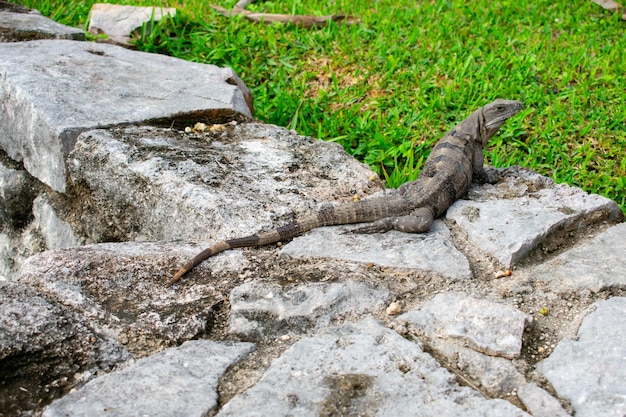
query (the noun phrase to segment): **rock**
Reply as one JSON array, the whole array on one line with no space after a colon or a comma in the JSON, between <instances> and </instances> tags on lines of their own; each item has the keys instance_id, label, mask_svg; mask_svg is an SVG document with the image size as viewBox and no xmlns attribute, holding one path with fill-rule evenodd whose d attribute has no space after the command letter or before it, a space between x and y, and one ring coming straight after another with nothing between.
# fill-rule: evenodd
<instances>
[{"instance_id":1,"label":"rock","mask_svg":"<svg viewBox=\"0 0 626 417\"><path fill-rule=\"evenodd\" d=\"M371 264L387 267L402 269L414 269L454 279L471 279L472 275L467 259L451 243L449 229L440 221L435 221L431 230L423 234L410 234L394 231L384 233L370 234L342 233L343 227L332 227L315 229L303 236L296 238L281 250L281 255L297 258L304 258L323 257ZM320 242L332 242L332 244L320 245Z\"/></svg>"},{"instance_id":2,"label":"rock","mask_svg":"<svg viewBox=\"0 0 626 417\"><path fill-rule=\"evenodd\" d=\"M543 373L555 389L559 396L568 400L574 409L577 417L623 417L626 413L626 367L621 365L626 355L626 323L623 318L626 310L626 297L615 297L611 299L595 302L596 310L585 317L578 331L578 340L561 340L549 357L537 365L537 369Z\"/></svg>"},{"instance_id":3,"label":"rock","mask_svg":"<svg viewBox=\"0 0 626 417\"><path fill-rule=\"evenodd\" d=\"M533 383L530 383L523 386L519 387L517 393L518 397L522 402L528 411L535 417L568 417L571 415L565 411L558 400L550 395L550 394Z\"/></svg>"},{"instance_id":4,"label":"rock","mask_svg":"<svg viewBox=\"0 0 626 417\"><path fill-rule=\"evenodd\" d=\"M622 272L626 270L626 258L623 253L626 246L626 223L621 223L606 230L589 241L559 255L533 269L529 274L534 280L546 282L556 293L562 293L585 289L597 292L613 288L626 289L626 275Z\"/></svg>"},{"instance_id":5,"label":"rock","mask_svg":"<svg viewBox=\"0 0 626 417\"><path fill-rule=\"evenodd\" d=\"M39 191L39 186L36 181L26 171L18 169L13 169L0 162L0 228L8 227L13 230L24 228L32 220L33 214L32 210L33 202Z\"/></svg>"},{"instance_id":6,"label":"rock","mask_svg":"<svg viewBox=\"0 0 626 417\"><path fill-rule=\"evenodd\" d=\"M459 293L447 292L436 296L420 310L412 310L398 317L398 322L406 326L411 333L452 340L461 345L492 356L498 356L510 359L519 357L522 344L522 334L524 330L525 324L532 321L532 317L513 307L502 304L474 298Z\"/></svg>"},{"instance_id":7,"label":"rock","mask_svg":"<svg viewBox=\"0 0 626 417\"><path fill-rule=\"evenodd\" d=\"M78 233L94 242L122 240L161 240L188 239L207 242L243 236L281 225L293 218L293 212L306 213L319 207L321 202L351 201L354 193L368 194L380 189L380 182L371 181L372 171L347 155L339 145L327 143L300 136L283 128L255 123L220 125L202 135L187 134L169 129L131 128L92 131L82 135L68 159L68 164L75 187L73 191L84 202L79 212L71 213L65 217L79 219L73 224Z\"/></svg>"},{"instance_id":8,"label":"rock","mask_svg":"<svg viewBox=\"0 0 626 417\"><path fill-rule=\"evenodd\" d=\"M0 42L16 42L40 39L58 39L85 40L85 33L81 30L63 25L45 17L35 10L31 10L19 5L0 1Z\"/></svg>"},{"instance_id":9,"label":"rock","mask_svg":"<svg viewBox=\"0 0 626 417\"><path fill-rule=\"evenodd\" d=\"M23 162L25 170L56 191L66 192L65 157L73 148L80 133L94 128L141 123L183 124L189 119L207 119L215 122L252 117L249 92L231 69L188 62L170 57L127 50L113 45L57 40L43 40L26 42L0 44L0 100L5 111L0 112L0 144L12 159ZM84 99L86 90L90 99Z\"/></svg>"},{"instance_id":10,"label":"rock","mask_svg":"<svg viewBox=\"0 0 626 417\"><path fill-rule=\"evenodd\" d=\"M89 28L89 32L93 35L106 34L110 40L123 45L129 45L130 35L136 28L141 28L144 23L156 22L160 20L165 16L176 16L176 8L150 7L140 7L97 3L92 6L90 15Z\"/></svg>"},{"instance_id":11,"label":"rock","mask_svg":"<svg viewBox=\"0 0 626 417\"><path fill-rule=\"evenodd\" d=\"M491 397L504 397L509 396L517 389L527 383L526 379L515 367L511 361L501 357L494 357L466 348L448 340L442 340L433 335L427 338L428 344L431 349L446 360L459 373L470 379L487 395Z\"/></svg>"},{"instance_id":12,"label":"rock","mask_svg":"<svg viewBox=\"0 0 626 417\"><path fill-rule=\"evenodd\" d=\"M433 416L529 416L504 400L488 400L469 388L458 386L453 376L430 356L422 351L420 344L409 341L372 319L367 319L359 323L339 326L319 335L298 341L277 359L254 386L226 403L217 416L285 416L290 415L307 416L330 415Z\"/></svg>"},{"instance_id":13,"label":"rock","mask_svg":"<svg viewBox=\"0 0 626 417\"><path fill-rule=\"evenodd\" d=\"M459 200L448 209L446 217L456 222L467 234L469 240L473 245L497 260L506 267L515 264L534 249L538 244L557 231L571 230L606 220L617 222L623 220L623 213L616 203L602 196L586 193L580 189L544 180L537 182L537 174L518 168L503 170L506 179L495 186L474 187L470 194L473 200ZM502 200L502 196L510 197Z\"/></svg>"},{"instance_id":14,"label":"rock","mask_svg":"<svg viewBox=\"0 0 626 417\"><path fill-rule=\"evenodd\" d=\"M85 242L75 236L70 224L62 220L58 217L56 212L45 195L41 195L34 200L33 209L34 220L33 225L44 239L47 249L60 249L76 246Z\"/></svg>"},{"instance_id":15,"label":"rock","mask_svg":"<svg viewBox=\"0 0 626 417\"><path fill-rule=\"evenodd\" d=\"M275 283L251 281L237 287L230 294L231 313L229 333L251 340L259 340L276 337L290 333L300 334L318 331L341 319L379 311L383 309L389 296L388 291L375 289L360 283L351 280L344 282L310 283L286 287Z\"/></svg>"},{"instance_id":16,"label":"rock","mask_svg":"<svg viewBox=\"0 0 626 417\"><path fill-rule=\"evenodd\" d=\"M96 416L105 414L110 416L148 415L169 416L206 416L217 407L217 386L226 369L239 361L255 347L250 343L235 343L200 340L186 342L181 347L169 349L138 361L132 366L96 379L52 404L43 411L43 417L62 417L70 415Z\"/></svg>"},{"instance_id":17,"label":"rock","mask_svg":"<svg viewBox=\"0 0 626 417\"><path fill-rule=\"evenodd\" d=\"M232 288L242 282L246 275L246 262L240 253L234 252L220 258L216 264L221 273L214 278L173 288L164 286L177 267L200 250L197 246L179 243L134 243L130 242L89 245L68 249L47 251L31 257L21 266L19 281L31 285L43 293L78 312L104 328L109 329L110 334L122 343L135 355L143 356L173 345L198 337L209 331L213 323L214 307L226 300Z\"/></svg>"},{"instance_id":18,"label":"rock","mask_svg":"<svg viewBox=\"0 0 626 417\"><path fill-rule=\"evenodd\" d=\"M111 370L119 363L132 359L127 351L107 335L85 319L66 308L49 300L30 287L19 283L0 281L0 413L7 415L15 415L24 410L31 410L69 391L72 387L89 379L96 373Z\"/></svg>"}]
</instances>

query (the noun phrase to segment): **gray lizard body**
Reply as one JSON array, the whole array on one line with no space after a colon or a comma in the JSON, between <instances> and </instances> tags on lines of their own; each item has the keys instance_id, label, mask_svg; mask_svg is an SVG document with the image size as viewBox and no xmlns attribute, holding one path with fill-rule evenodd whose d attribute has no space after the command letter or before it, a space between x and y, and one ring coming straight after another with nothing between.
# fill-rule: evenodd
<instances>
[{"instance_id":1,"label":"gray lizard body","mask_svg":"<svg viewBox=\"0 0 626 417\"><path fill-rule=\"evenodd\" d=\"M450 205L466 194L472 180L487 181L487 175L483 168L483 148L507 119L522 110L522 102L510 100L496 100L473 112L470 116L447 133L434 147L417 180L402 185L397 193L387 196L358 201L353 203L325 207L312 214L302 216L285 225L272 230L254 235L222 241L211 246L200 253L183 266L173 277L169 284L175 283L187 272L202 261L220 252L234 248L266 245L293 238L315 228L332 225L366 223L354 232L367 233L382 232L393 229L405 232L421 233L429 230L434 219L444 214Z\"/></svg>"}]
</instances>

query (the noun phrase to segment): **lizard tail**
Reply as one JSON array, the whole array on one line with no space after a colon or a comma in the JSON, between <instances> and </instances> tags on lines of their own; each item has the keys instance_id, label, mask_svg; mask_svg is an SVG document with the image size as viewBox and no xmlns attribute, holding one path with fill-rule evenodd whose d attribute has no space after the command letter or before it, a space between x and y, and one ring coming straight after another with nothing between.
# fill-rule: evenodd
<instances>
[{"instance_id":1,"label":"lizard tail","mask_svg":"<svg viewBox=\"0 0 626 417\"><path fill-rule=\"evenodd\" d=\"M203 261L214 255L227 250L236 248L245 247L265 245L280 241L282 238L294 236L285 236L280 234L278 230L274 230L258 235L253 235L245 237L227 240L219 242L209 247L201 252L180 268L174 275L167 285L169 286L175 283L190 270Z\"/></svg>"}]
</instances>

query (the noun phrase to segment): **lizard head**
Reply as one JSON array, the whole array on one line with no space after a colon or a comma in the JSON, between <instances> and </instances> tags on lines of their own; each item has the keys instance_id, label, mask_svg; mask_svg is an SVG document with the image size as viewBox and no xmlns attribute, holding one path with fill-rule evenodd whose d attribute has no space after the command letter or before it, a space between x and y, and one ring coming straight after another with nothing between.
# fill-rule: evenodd
<instances>
[{"instance_id":1,"label":"lizard head","mask_svg":"<svg viewBox=\"0 0 626 417\"><path fill-rule=\"evenodd\" d=\"M508 100L498 99L480 109L482 116L482 137L483 145L485 145L503 124L507 119L516 114L523 108L523 104L519 101L515 100Z\"/></svg>"}]
</instances>

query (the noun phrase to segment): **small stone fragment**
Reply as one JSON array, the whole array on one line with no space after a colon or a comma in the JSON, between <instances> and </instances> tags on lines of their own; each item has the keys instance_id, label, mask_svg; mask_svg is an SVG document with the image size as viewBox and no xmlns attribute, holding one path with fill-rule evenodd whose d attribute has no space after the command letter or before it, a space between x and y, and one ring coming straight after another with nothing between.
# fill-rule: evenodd
<instances>
[{"instance_id":1,"label":"small stone fragment","mask_svg":"<svg viewBox=\"0 0 626 417\"><path fill-rule=\"evenodd\" d=\"M389 315L395 315L399 314L402 310L402 308L400 304L396 302L393 302L389 304L389 305L386 309L386 313Z\"/></svg>"}]
</instances>

